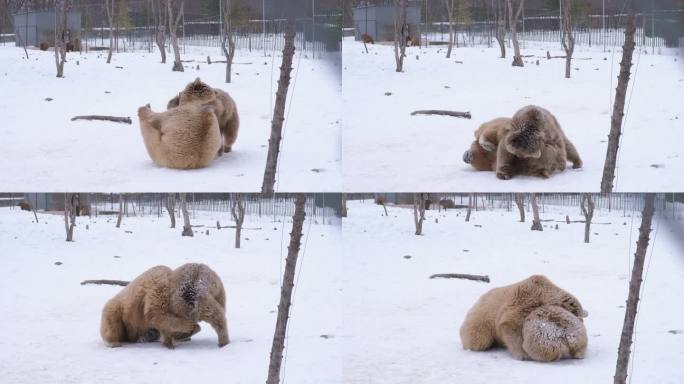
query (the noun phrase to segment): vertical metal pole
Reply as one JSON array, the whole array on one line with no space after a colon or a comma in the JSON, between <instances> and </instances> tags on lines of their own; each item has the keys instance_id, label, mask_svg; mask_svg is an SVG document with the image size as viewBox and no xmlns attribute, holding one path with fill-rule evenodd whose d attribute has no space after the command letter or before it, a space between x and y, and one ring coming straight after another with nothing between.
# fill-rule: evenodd
<instances>
[{"instance_id":1,"label":"vertical metal pole","mask_svg":"<svg viewBox=\"0 0 684 384\"><path fill-rule=\"evenodd\" d=\"M266 57L266 29L265 10L265 0L262 0L262 33L263 41L264 57Z\"/></svg>"},{"instance_id":2,"label":"vertical metal pole","mask_svg":"<svg viewBox=\"0 0 684 384\"><path fill-rule=\"evenodd\" d=\"M559 0L559 39L561 43L561 49L562 47L562 32L563 28L562 15L562 0Z\"/></svg>"},{"instance_id":3,"label":"vertical metal pole","mask_svg":"<svg viewBox=\"0 0 684 384\"><path fill-rule=\"evenodd\" d=\"M602 33L603 49L604 53L606 50L605 38L606 36L606 24L605 5L605 0L603 0L602 3Z\"/></svg>"},{"instance_id":4,"label":"vertical metal pole","mask_svg":"<svg viewBox=\"0 0 684 384\"><path fill-rule=\"evenodd\" d=\"M223 5L223 0L219 0L219 40L222 45L223 41L223 13L222 9ZM221 50L221 54L223 55L223 50Z\"/></svg>"},{"instance_id":5,"label":"vertical metal pole","mask_svg":"<svg viewBox=\"0 0 684 384\"><path fill-rule=\"evenodd\" d=\"M654 4L653 0L651 0L651 12L652 16L651 25L651 34L652 50L652 54L654 54L655 42L654 20Z\"/></svg>"},{"instance_id":6,"label":"vertical metal pole","mask_svg":"<svg viewBox=\"0 0 684 384\"><path fill-rule=\"evenodd\" d=\"M312 50L312 58L315 58L315 0L312 0L312 42L311 46Z\"/></svg>"},{"instance_id":7,"label":"vertical metal pole","mask_svg":"<svg viewBox=\"0 0 684 384\"><path fill-rule=\"evenodd\" d=\"M526 41L525 32L525 17L524 4L523 2L522 15L522 29L523 45L523 49L527 48L525 43Z\"/></svg>"}]
</instances>

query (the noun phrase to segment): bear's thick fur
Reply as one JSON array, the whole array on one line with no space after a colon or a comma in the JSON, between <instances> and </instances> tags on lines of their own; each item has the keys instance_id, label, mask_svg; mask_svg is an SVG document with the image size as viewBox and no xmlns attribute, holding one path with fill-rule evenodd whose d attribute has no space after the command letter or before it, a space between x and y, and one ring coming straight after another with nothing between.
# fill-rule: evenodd
<instances>
[{"instance_id":1,"label":"bear's thick fur","mask_svg":"<svg viewBox=\"0 0 684 384\"><path fill-rule=\"evenodd\" d=\"M165 266L157 266L148 270L132 281L121 291L107 302L102 312L101 327L101 337L109 347L117 347L127 342L146 342L160 340L166 347L173 348L176 341L187 339L199 331L198 321L208 321L218 334L219 348L229 343L229 339L225 316L225 292L221 281L217 274L206 265L190 263L173 270Z\"/></svg>"},{"instance_id":2,"label":"bear's thick fur","mask_svg":"<svg viewBox=\"0 0 684 384\"><path fill-rule=\"evenodd\" d=\"M230 152L237 138L240 123L238 111L235 103L231 96L226 92L220 89L211 87L199 79L201 78L196 78L193 82L189 83L178 95L170 100L167 105L167 109L171 109L179 106L191 104L208 105L213 109L216 115L223 140L223 144L217 153L220 155L224 152Z\"/></svg>"},{"instance_id":3,"label":"bear's thick fur","mask_svg":"<svg viewBox=\"0 0 684 384\"><path fill-rule=\"evenodd\" d=\"M566 161L571 160L574 169L582 166L582 162L574 145L568 140L554 116L545 109L535 106L527 106L516 112L513 118L497 118L482 124L475 132L475 139L463 156L464 161L480 171L496 171L499 178L508 179L516 175L527 175L548 178L556 170L561 171L565 169Z\"/></svg>"},{"instance_id":4,"label":"bear's thick fur","mask_svg":"<svg viewBox=\"0 0 684 384\"><path fill-rule=\"evenodd\" d=\"M533 360L546 362L559 360L564 357L570 357L580 359L584 357L588 341L585 327L581 319L561 307L552 305L546 305L533 310L524 321L523 330L523 349Z\"/></svg>"},{"instance_id":5,"label":"bear's thick fur","mask_svg":"<svg viewBox=\"0 0 684 384\"><path fill-rule=\"evenodd\" d=\"M571 294L552 283L547 277L540 275L534 275L526 279L514 284L493 289L482 295L469 311L460 329L460 336L464 348L469 350L482 351L497 345L505 346L516 359L529 359L529 355L522 348L523 340L522 331L524 319L535 309L544 305L557 305L567 310L578 317L586 317L587 313L582 307L581 303Z\"/></svg>"},{"instance_id":6,"label":"bear's thick fur","mask_svg":"<svg viewBox=\"0 0 684 384\"><path fill-rule=\"evenodd\" d=\"M221 146L221 136L216 116L211 107L197 105L191 104L177 107L160 113L156 113L152 111L149 104L139 108L138 113L141 131L146 148L151 159L158 165L170 168L183 169L191 169L207 167L215 157Z\"/></svg>"}]
</instances>

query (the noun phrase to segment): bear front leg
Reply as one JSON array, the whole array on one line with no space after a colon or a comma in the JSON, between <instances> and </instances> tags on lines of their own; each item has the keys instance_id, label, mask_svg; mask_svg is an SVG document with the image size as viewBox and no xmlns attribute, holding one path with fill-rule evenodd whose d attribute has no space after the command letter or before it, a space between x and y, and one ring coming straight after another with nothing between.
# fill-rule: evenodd
<instances>
[{"instance_id":1,"label":"bear front leg","mask_svg":"<svg viewBox=\"0 0 684 384\"><path fill-rule=\"evenodd\" d=\"M201 311L199 320L208 322L214 329L218 336L218 346L222 347L226 345L230 342L224 307L219 304L212 296L206 296L201 300L200 305Z\"/></svg>"},{"instance_id":2,"label":"bear front leg","mask_svg":"<svg viewBox=\"0 0 684 384\"><path fill-rule=\"evenodd\" d=\"M523 338L522 334L523 322L526 316L524 312L516 309L506 309L498 316L497 325L497 333L501 341L506 347L515 359L522 360L529 360L530 356L523 350Z\"/></svg>"},{"instance_id":3,"label":"bear front leg","mask_svg":"<svg viewBox=\"0 0 684 384\"><path fill-rule=\"evenodd\" d=\"M500 144L497 149L496 170L496 174L497 178L504 180L512 179L513 175L513 161L515 160L515 156L506 150L505 145Z\"/></svg>"}]
</instances>

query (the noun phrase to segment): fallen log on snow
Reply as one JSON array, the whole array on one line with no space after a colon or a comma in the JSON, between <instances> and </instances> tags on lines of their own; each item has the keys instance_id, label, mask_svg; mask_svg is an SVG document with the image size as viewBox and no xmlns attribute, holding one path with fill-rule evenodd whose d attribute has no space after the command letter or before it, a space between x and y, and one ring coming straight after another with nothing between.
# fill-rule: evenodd
<instances>
[{"instance_id":1,"label":"fallen log on snow","mask_svg":"<svg viewBox=\"0 0 684 384\"><path fill-rule=\"evenodd\" d=\"M82 282L81 281L80 285L92 284L103 285L113 285L126 286L130 283L128 281L116 280L86 280Z\"/></svg>"},{"instance_id":2,"label":"fallen log on snow","mask_svg":"<svg viewBox=\"0 0 684 384\"><path fill-rule=\"evenodd\" d=\"M104 116L106 115L82 115L71 118L71 121L80 120L91 120L108 121L115 122L119 123L132 124L132 121L130 117Z\"/></svg>"},{"instance_id":3,"label":"fallen log on snow","mask_svg":"<svg viewBox=\"0 0 684 384\"><path fill-rule=\"evenodd\" d=\"M207 56L207 64L220 63L227 63L227 61L225 60L220 60L212 61L210 57L211 56ZM231 64L238 65L247 65L254 64L251 62L234 62Z\"/></svg>"},{"instance_id":4,"label":"fallen log on snow","mask_svg":"<svg viewBox=\"0 0 684 384\"><path fill-rule=\"evenodd\" d=\"M471 119L471 115L470 112L449 111L447 110L418 110L411 113L411 115L440 115L456 117L462 118Z\"/></svg>"},{"instance_id":5,"label":"fallen log on snow","mask_svg":"<svg viewBox=\"0 0 684 384\"><path fill-rule=\"evenodd\" d=\"M449 273L447 274L434 274L430 276L430 279L439 278L453 278L464 279L488 283L491 281L487 275L481 275L461 274Z\"/></svg>"}]
</instances>

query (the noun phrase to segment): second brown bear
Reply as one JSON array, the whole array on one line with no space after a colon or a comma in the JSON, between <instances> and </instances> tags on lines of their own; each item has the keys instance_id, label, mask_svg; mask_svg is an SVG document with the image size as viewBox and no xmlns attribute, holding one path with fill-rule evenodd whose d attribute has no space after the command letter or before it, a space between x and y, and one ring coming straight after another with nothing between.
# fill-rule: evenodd
<instances>
[{"instance_id":1,"label":"second brown bear","mask_svg":"<svg viewBox=\"0 0 684 384\"><path fill-rule=\"evenodd\" d=\"M167 105L167 109L171 109L180 106L195 104L210 106L215 113L223 140L223 144L217 154L220 155L224 152L230 152L237 138L240 123L238 111L235 103L231 96L226 92L220 89L211 87L199 79L201 78L196 78L193 82L189 83L178 95L170 100Z\"/></svg>"}]
</instances>

